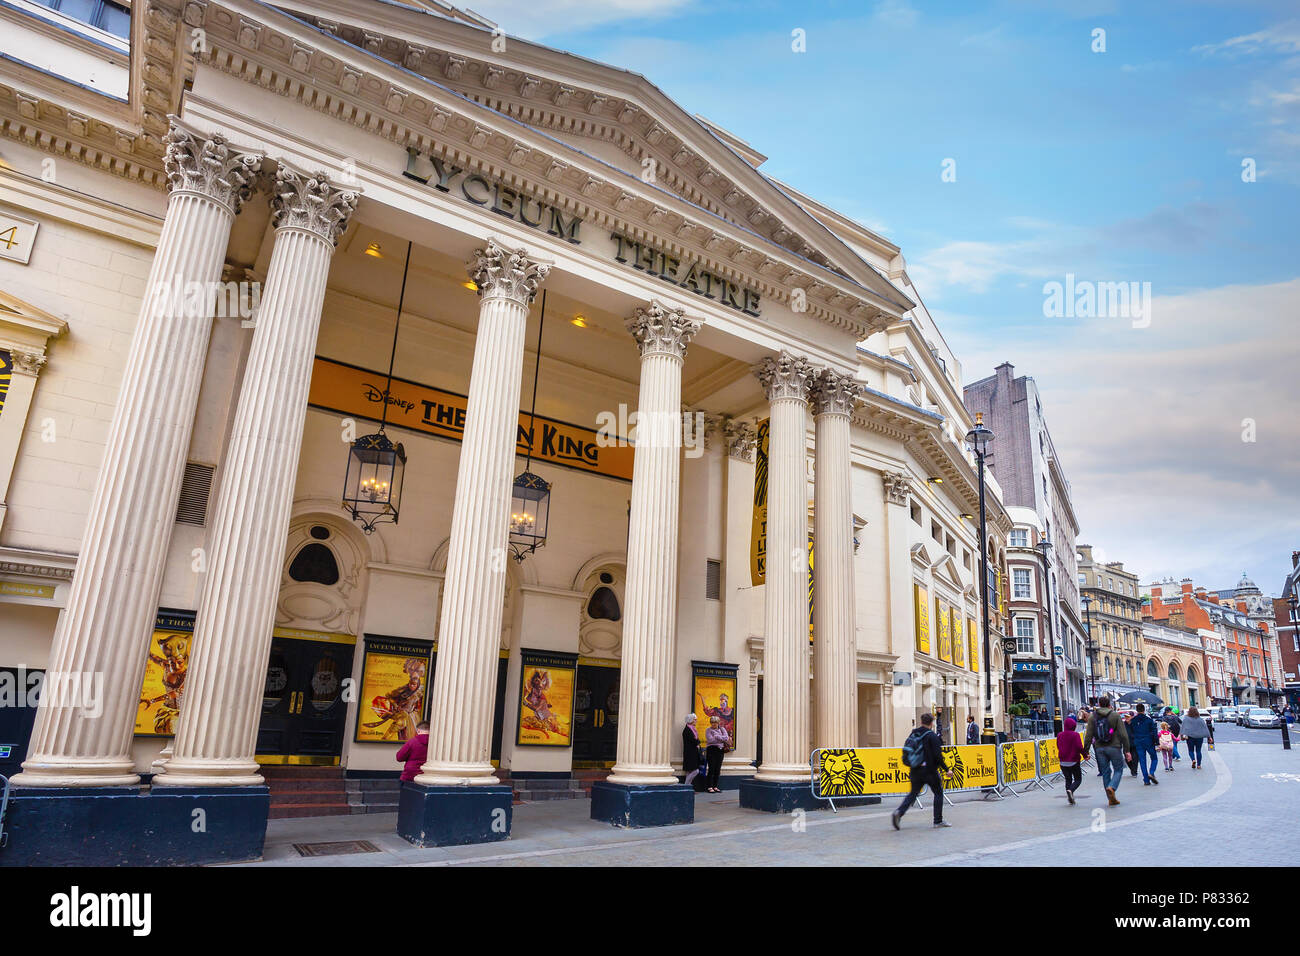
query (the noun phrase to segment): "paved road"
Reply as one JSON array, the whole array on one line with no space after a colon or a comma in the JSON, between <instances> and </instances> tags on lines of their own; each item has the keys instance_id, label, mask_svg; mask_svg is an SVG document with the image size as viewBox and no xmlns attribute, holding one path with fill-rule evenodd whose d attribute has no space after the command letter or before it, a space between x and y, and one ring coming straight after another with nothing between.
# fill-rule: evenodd
<instances>
[{"instance_id":1,"label":"paved road","mask_svg":"<svg viewBox=\"0 0 1300 956\"><path fill-rule=\"evenodd\" d=\"M653 830L621 831L589 821L585 800L516 806L511 840L488 846L414 849L394 834L395 814L313 820L271 821L266 860L259 865L574 866L793 865L1090 865L1193 867L1291 865L1300 855L1300 837L1294 824L1300 812L1300 750L1282 751L1279 732L1225 726L1216 730L1218 750L1206 754L1205 769L1194 772L1185 756L1173 773L1160 772L1160 786L1143 787L1141 780L1126 776L1119 791L1120 807L1108 807L1096 774L1086 775L1077 806L1068 805L1061 788L998 801L960 794L945 813L953 828L932 830L929 809L910 811L898 833L888 823L894 800L878 807L777 817L738 808L736 793L698 796L694 825ZM369 839L380 852L321 858L298 858L292 842Z\"/></svg>"}]
</instances>

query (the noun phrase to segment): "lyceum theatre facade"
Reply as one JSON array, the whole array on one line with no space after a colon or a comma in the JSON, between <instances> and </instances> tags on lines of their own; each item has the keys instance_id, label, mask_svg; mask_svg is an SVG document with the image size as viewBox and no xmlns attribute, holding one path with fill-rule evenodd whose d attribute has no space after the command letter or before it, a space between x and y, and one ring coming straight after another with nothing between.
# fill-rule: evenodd
<instances>
[{"instance_id":1,"label":"lyceum theatre facade","mask_svg":"<svg viewBox=\"0 0 1300 956\"><path fill-rule=\"evenodd\" d=\"M401 797L398 831L417 844L502 839L509 835L513 787L608 768L591 793L593 819L638 826L691 820L692 792L679 783L683 715L719 713L736 735L722 772L747 807L782 810L807 800L810 747L892 742L922 706L941 706L953 721L981 708L983 657L977 643L978 548L973 470L959 438L971 424L955 398L958 367L911 290L897 248L764 176L753 148L680 108L642 77L496 33L473 17L387 3L157 0L134 6L123 96L109 96L26 63L5 65L3 208L39 223L29 262L0 261L13 326L41 341L30 397L0 414L27 420L0 519L5 665L45 670L45 688L15 784L14 837L29 847L41 820L51 848L99 800L108 859L230 859L258 854L268 806L262 768L336 767L354 777L393 775L397 746L427 717L429 759ZM368 433L401 445L398 468L355 483ZM916 633L940 592L947 658ZM155 851L131 848L146 815L177 841ZM119 268L129 272L97 313L86 284ZM187 839L195 807L204 808L211 845ZM74 425L43 441L44 420Z\"/></svg>"}]
</instances>

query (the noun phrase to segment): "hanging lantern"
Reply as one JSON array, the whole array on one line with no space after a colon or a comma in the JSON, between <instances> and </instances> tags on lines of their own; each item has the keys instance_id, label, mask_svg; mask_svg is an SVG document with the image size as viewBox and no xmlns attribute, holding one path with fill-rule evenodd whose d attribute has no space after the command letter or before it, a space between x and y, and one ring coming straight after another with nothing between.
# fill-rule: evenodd
<instances>
[{"instance_id":1,"label":"hanging lantern","mask_svg":"<svg viewBox=\"0 0 1300 956\"><path fill-rule=\"evenodd\" d=\"M514 480L510 520L509 541L513 555L518 561L546 544L549 511L550 484L536 474L526 470Z\"/></svg>"},{"instance_id":2,"label":"hanging lantern","mask_svg":"<svg viewBox=\"0 0 1300 956\"><path fill-rule=\"evenodd\" d=\"M353 519L361 524L365 534L372 534L376 524L385 521L398 523L406 457L403 445L392 443L382 430L377 433L357 438L351 445L343 495L343 506L349 510Z\"/></svg>"}]
</instances>

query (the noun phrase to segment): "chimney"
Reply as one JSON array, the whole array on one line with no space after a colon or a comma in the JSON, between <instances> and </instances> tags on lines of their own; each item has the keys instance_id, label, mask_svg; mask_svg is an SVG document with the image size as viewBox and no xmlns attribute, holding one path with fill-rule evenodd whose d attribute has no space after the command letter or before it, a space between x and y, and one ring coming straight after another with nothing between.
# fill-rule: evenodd
<instances>
[{"instance_id":1,"label":"chimney","mask_svg":"<svg viewBox=\"0 0 1300 956\"><path fill-rule=\"evenodd\" d=\"M1248 613L1247 605L1245 601L1236 601L1235 604L1238 611L1242 613Z\"/></svg>"},{"instance_id":2,"label":"chimney","mask_svg":"<svg viewBox=\"0 0 1300 956\"><path fill-rule=\"evenodd\" d=\"M1294 568L1300 567L1300 551L1293 551L1292 555L1293 567Z\"/></svg>"},{"instance_id":3,"label":"chimney","mask_svg":"<svg viewBox=\"0 0 1300 956\"><path fill-rule=\"evenodd\" d=\"M1181 592L1186 595L1191 595L1193 592L1193 587L1191 579L1183 579L1181 586Z\"/></svg>"},{"instance_id":4,"label":"chimney","mask_svg":"<svg viewBox=\"0 0 1300 956\"><path fill-rule=\"evenodd\" d=\"M1014 366L1009 362L1005 362L995 368L997 379L997 386L1000 391L1004 389L1009 389L1014 378Z\"/></svg>"},{"instance_id":5,"label":"chimney","mask_svg":"<svg viewBox=\"0 0 1300 956\"><path fill-rule=\"evenodd\" d=\"M1208 600L1213 603L1217 605L1221 603L1220 598L1218 594L1213 594L1208 596Z\"/></svg>"}]
</instances>

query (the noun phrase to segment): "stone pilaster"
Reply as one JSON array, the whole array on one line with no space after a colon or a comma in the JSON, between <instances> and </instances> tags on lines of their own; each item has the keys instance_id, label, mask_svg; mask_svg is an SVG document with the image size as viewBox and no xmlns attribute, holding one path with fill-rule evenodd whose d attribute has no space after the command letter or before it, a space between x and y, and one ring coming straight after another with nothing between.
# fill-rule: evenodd
<instances>
[{"instance_id":1,"label":"stone pilaster","mask_svg":"<svg viewBox=\"0 0 1300 956\"><path fill-rule=\"evenodd\" d=\"M429 787L499 784L490 760L492 717L509 537L509 520L527 313L539 286L550 270L550 265L532 259L524 249L509 249L490 238L469 264L470 275L478 288L480 307L463 439L461 446L440 623L438 664L432 691L428 758L415 782Z\"/></svg>"},{"instance_id":2,"label":"stone pilaster","mask_svg":"<svg viewBox=\"0 0 1300 956\"><path fill-rule=\"evenodd\" d=\"M809 656L807 627L806 430L809 391L815 371L805 359L785 353L765 359L754 370L770 403L765 608L763 761L755 778L769 782L806 782L809 776L810 713Z\"/></svg>"},{"instance_id":3,"label":"stone pilaster","mask_svg":"<svg viewBox=\"0 0 1300 956\"><path fill-rule=\"evenodd\" d=\"M676 639L678 524L678 496L681 461L680 403L682 367L687 347L702 323L653 301L648 308L639 308L627 324L641 351L641 368L631 506L621 672L617 759L608 783L630 785L677 784L671 764L671 737L675 724L672 708Z\"/></svg>"},{"instance_id":4,"label":"stone pilaster","mask_svg":"<svg viewBox=\"0 0 1300 956\"><path fill-rule=\"evenodd\" d=\"M815 569L813 671L816 684L813 747L849 747L857 745L856 617L854 596L853 533L850 417L862 389L853 376L826 369L819 374L812 388L816 454L814 523Z\"/></svg>"},{"instance_id":5,"label":"stone pilaster","mask_svg":"<svg viewBox=\"0 0 1300 956\"><path fill-rule=\"evenodd\" d=\"M323 173L307 176L281 165L276 174L273 207L274 245L233 423L208 540L208 563L197 614L183 710L171 758L153 784L176 786L248 786L262 783L254 755L265 678L305 418L309 383L331 258L358 200L358 194L332 185Z\"/></svg>"},{"instance_id":6,"label":"stone pilaster","mask_svg":"<svg viewBox=\"0 0 1300 956\"><path fill-rule=\"evenodd\" d=\"M211 327L212 284L219 278L235 214L249 194L263 157L238 150L219 135L207 137L173 120L164 160L170 196L94 492L68 604L60 616L50 654L46 687L89 688L88 707L77 703L70 694L43 693L24 770L12 781L19 786L100 786L138 783L130 751L138 698L191 431Z\"/></svg>"}]
</instances>

